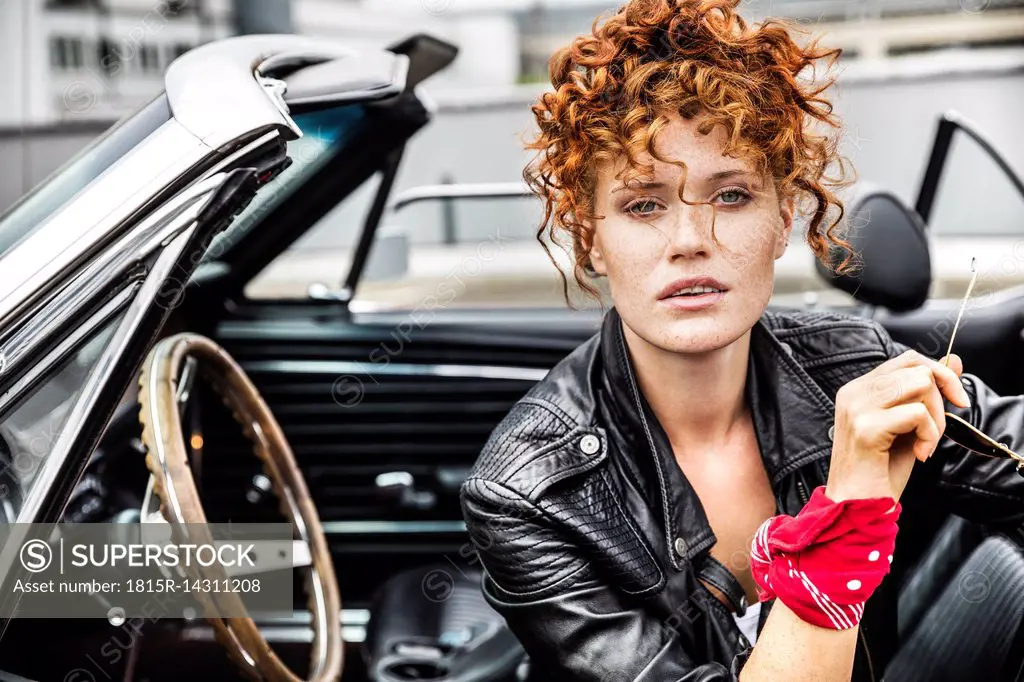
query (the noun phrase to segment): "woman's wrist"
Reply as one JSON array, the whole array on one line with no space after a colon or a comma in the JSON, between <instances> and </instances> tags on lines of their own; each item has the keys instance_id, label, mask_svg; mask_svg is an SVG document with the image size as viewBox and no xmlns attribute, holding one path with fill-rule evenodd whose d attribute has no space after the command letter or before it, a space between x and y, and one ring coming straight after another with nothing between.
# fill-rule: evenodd
<instances>
[{"instance_id":1,"label":"woman's wrist","mask_svg":"<svg viewBox=\"0 0 1024 682\"><path fill-rule=\"evenodd\" d=\"M840 481L828 481L825 488L825 494L828 499L837 503L849 500L884 498L893 498L892 489L888 475L878 477L861 477L853 478L847 477Z\"/></svg>"},{"instance_id":2,"label":"woman's wrist","mask_svg":"<svg viewBox=\"0 0 1024 682\"><path fill-rule=\"evenodd\" d=\"M809 623L832 629L847 629L857 626L863 613L864 604L887 573L892 559L900 507L891 497L883 494L863 498L831 499L824 486L814 490L810 500L796 517L782 515L770 518L756 533L752 546L751 570L762 601L776 597ZM864 493L870 488L859 488Z\"/></svg>"}]
</instances>

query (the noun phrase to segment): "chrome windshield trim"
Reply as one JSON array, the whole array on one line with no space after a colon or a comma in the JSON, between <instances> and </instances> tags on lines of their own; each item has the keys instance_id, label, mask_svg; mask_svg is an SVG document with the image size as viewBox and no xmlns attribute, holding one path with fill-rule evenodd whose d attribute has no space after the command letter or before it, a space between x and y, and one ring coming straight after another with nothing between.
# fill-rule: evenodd
<instances>
[{"instance_id":1,"label":"chrome windshield trim","mask_svg":"<svg viewBox=\"0 0 1024 682\"><path fill-rule=\"evenodd\" d=\"M240 36L217 41L200 46L182 55L169 66L165 76L165 86L173 116L191 133L211 147L219 148L237 137L238 129L257 130L276 128L289 131L290 138L301 137L301 131L287 114L287 107L280 97L262 84L257 76L261 72L265 76L282 67L323 62L333 59L356 56L358 52L342 45L336 40L284 34Z\"/></svg>"},{"instance_id":2,"label":"chrome windshield trim","mask_svg":"<svg viewBox=\"0 0 1024 682\"><path fill-rule=\"evenodd\" d=\"M223 184L226 174L221 173L198 182L160 207L139 226L110 248L105 250L48 302L41 304L41 309L33 312L26 323L0 348L0 375L9 372L45 338L47 329L61 328L80 307L100 294L110 281L125 274L131 266L161 243L173 237L197 217L207 199Z\"/></svg>"},{"instance_id":3,"label":"chrome windshield trim","mask_svg":"<svg viewBox=\"0 0 1024 682\"><path fill-rule=\"evenodd\" d=\"M244 146L228 156L225 157L211 168L209 172L214 173L232 169L239 161L258 149L268 145L277 139L281 135L279 131L271 131L259 137L249 144Z\"/></svg>"},{"instance_id":4,"label":"chrome windshield trim","mask_svg":"<svg viewBox=\"0 0 1024 682\"><path fill-rule=\"evenodd\" d=\"M174 239L160 254L132 302L128 306L124 318L114 332L106 349L89 376L80 396L73 406L49 456L40 468L32 489L26 497L18 514L17 522L26 524L34 522L57 475L64 467L71 448L95 401L94 397L102 387L131 342L136 328L151 305L160 293L178 258L197 226L194 219L190 226L179 234ZM7 562L0 558L0 575L8 575L11 556ZM20 544L7 542L2 550L10 547L17 548ZM0 557L4 556L4 551L0 551Z\"/></svg>"},{"instance_id":5,"label":"chrome windshield trim","mask_svg":"<svg viewBox=\"0 0 1024 682\"><path fill-rule=\"evenodd\" d=\"M127 286L95 313L86 324L78 325L44 358L27 368L27 371L19 375L17 381L0 396L0 414L13 402L17 400L27 388L33 385L38 378L48 372L64 358L69 351L79 345L87 337L95 332L115 314L124 308L137 291L139 282Z\"/></svg>"},{"instance_id":6,"label":"chrome windshield trim","mask_svg":"<svg viewBox=\"0 0 1024 682\"><path fill-rule=\"evenodd\" d=\"M134 215L161 190L177 181L212 151L173 120L167 122L144 142L129 152L83 191L82 195L69 202L20 243L0 257L0 329L6 328L13 317L51 282L61 280L61 275L74 270L95 247Z\"/></svg>"}]
</instances>

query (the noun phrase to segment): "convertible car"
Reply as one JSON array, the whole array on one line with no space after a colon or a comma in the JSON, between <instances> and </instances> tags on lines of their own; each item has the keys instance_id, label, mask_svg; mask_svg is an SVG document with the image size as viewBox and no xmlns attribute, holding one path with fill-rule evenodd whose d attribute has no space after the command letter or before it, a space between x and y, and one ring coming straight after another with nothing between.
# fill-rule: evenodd
<instances>
[{"instance_id":1,"label":"convertible car","mask_svg":"<svg viewBox=\"0 0 1024 682\"><path fill-rule=\"evenodd\" d=\"M480 567L461 520L457 490L488 434L517 399L598 327L599 310L448 307L440 289L413 310L350 305L383 235L377 234L406 144L432 117L419 84L454 60L455 47L425 35L415 35L385 50L355 53L335 44L296 36L248 36L211 43L181 56L167 71L165 92L109 131L0 218L0 510L7 524L99 523L292 522L296 534L296 590L292 610L208 621L186 612L157 618L9 618L0 623L0 680L445 680L500 682L533 679L525 652L479 594ZM859 196L849 207L858 227L853 238L864 260L860 275L832 281L857 301L848 312L878 317L898 340L939 356L956 317L959 300L928 300L930 267L925 220L957 121L943 121L916 211L881 189ZM252 297L247 287L267 266L370 178L376 178L341 287L322 287L299 301ZM902 550L920 557L914 572L889 577L902 586L900 630L907 642L927 634L928 613L945 587L985 562L977 556L995 534L1016 543L1012 529L982 528L936 513L933 534L907 539ZM955 339L966 366L1006 395L1023 391L1024 290L1012 289L974 301ZM11 538L0 550L2 595L24 574Z\"/></svg>"}]
</instances>

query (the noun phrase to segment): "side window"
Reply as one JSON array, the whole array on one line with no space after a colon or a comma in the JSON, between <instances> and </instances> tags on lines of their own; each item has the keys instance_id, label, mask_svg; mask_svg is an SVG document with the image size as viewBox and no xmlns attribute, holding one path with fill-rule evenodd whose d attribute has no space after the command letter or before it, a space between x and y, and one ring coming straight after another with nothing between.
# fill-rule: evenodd
<instances>
[{"instance_id":1,"label":"side window","mask_svg":"<svg viewBox=\"0 0 1024 682\"><path fill-rule=\"evenodd\" d=\"M954 136L929 219L929 231L936 236L1004 237L1017 236L1024 232L1024 198L1011 181L987 152L965 133L957 132ZM1000 145L995 140L995 145L1004 153L1011 151L1010 145ZM1018 173L1024 172L1024 168L1017 168Z\"/></svg>"},{"instance_id":2,"label":"side window","mask_svg":"<svg viewBox=\"0 0 1024 682\"><path fill-rule=\"evenodd\" d=\"M31 494L38 482L40 473L54 452L54 447L63 430L72 409L80 398L92 372L96 367L121 317L119 315L107 323L72 354L69 359L15 406L5 409L0 418L0 521L10 522L16 519L23 500Z\"/></svg>"},{"instance_id":3,"label":"side window","mask_svg":"<svg viewBox=\"0 0 1024 682\"><path fill-rule=\"evenodd\" d=\"M276 258L245 286L244 295L251 299L303 299L309 297L310 287L323 287L330 290L337 290L346 277L352 262L353 250L380 182L380 173L368 178L361 186L328 212L300 238Z\"/></svg>"},{"instance_id":4,"label":"side window","mask_svg":"<svg viewBox=\"0 0 1024 682\"><path fill-rule=\"evenodd\" d=\"M386 215L376 236L368 263L356 291L355 302L370 307L414 309L430 306L490 307L495 306L526 307L565 307L561 277L537 239L537 230L542 218L542 204L534 197L492 197L433 198L416 201ZM570 299L577 308L596 306L598 302L583 293L570 275ZM572 273L571 261L562 248L547 242L562 271ZM599 289L604 280L596 280Z\"/></svg>"}]
</instances>

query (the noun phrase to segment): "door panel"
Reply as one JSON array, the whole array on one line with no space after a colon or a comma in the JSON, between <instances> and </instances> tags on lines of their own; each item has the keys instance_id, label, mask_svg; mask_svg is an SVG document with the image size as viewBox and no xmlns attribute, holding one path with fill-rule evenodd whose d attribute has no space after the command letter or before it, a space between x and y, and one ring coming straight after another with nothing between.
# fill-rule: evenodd
<instances>
[{"instance_id":1,"label":"door panel","mask_svg":"<svg viewBox=\"0 0 1024 682\"><path fill-rule=\"evenodd\" d=\"M348 607L364 605L381 582L401 569L447 558L456 566L467 568L475 561L467 549L457 490L492 430L511 408L549 369L598 329L599 313L463 311L437 315L426 325L411 324L409 314L360 315L348 322L291 307L268 305L249 308L218 326L215 337L249 374L284 430L302 468L329 538L343 597ZM252 482L262 471L234 422L213 396L201 396L204 428L203 493L211 520L270 521L279 518L272 496L261 495Z\"/></svg>"}]
</instances>

